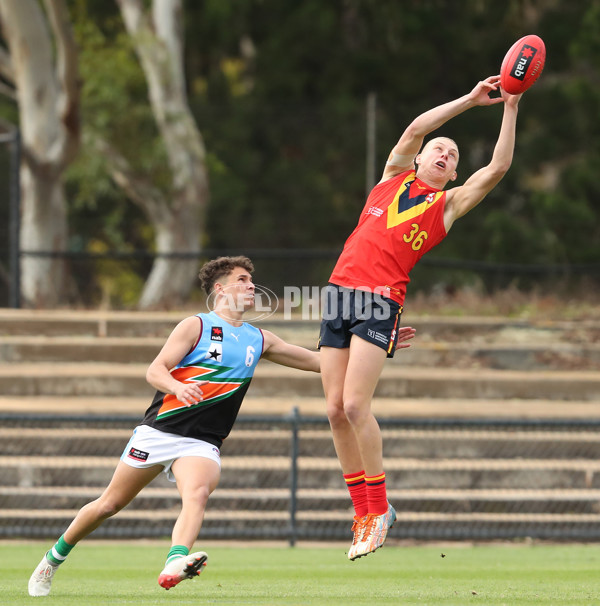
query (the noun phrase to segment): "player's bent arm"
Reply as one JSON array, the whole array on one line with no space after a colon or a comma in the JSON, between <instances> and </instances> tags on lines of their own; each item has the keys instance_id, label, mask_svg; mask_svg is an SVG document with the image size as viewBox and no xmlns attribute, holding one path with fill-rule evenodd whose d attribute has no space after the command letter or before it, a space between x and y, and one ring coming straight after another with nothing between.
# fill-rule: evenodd
<instances>
[{"instance_id":1,"label":"player's bent arm","mask_svg":"<svg viewBox=\"0 0 600 606\"><path fill-rule=\"evenodd\" d=\"M492 158L489 164L476 172L467 180L463 186L448 190L444 218L445 227L448 231L455 220L463 216L482 201L485 196L497 185L509 169L512 163L515 143L515 136L519 96L503 94L506 99L503 118L499 136L494 151Z\"/></svg>"},{"instance_id":2,"label":"player's bent arm","mask_svg":"<svg viewBox=\"0 0 600 606\"><path fill-rule=\"evenodd\" d=\"M413 160L421 148L425 137L454 117L473 107L480 105L490 105L502 102L502 97L490 98L489 93L499 88L500 75L489 77L477 84L470 93L459 98L431 109L418 116L406 129L391 152L382 177L382 182L413 166Z\"/></svg>"},{"instance_id":3,"label":"player's bent arm","mask_svg":"<svg viewBox=\"0 0 600 606\"><path fill-rule=\"evenodd\" d=\"M159 353L147 369L146 379L154 388L165 393L174 395L181 401L187 404L193 404L202 399L202 392L198 383L183 383L175 379L170 372L180 362L196 343L200 332L201 324L198 316L191 316L181 321L173 330Z\"/></svg>"},{"instance_id":4,"label":"player's bent arm","mask_svg":"<svg viewBox=\"0 0 600 606\"><path fill-rule=\"evenodd\" d=\"M307 371L320 372L320 356L318 352L311 351L303 347L287 343L270 331L263 330L264 341L263 358L281 365Z\"/></svg>"}]
</instances>

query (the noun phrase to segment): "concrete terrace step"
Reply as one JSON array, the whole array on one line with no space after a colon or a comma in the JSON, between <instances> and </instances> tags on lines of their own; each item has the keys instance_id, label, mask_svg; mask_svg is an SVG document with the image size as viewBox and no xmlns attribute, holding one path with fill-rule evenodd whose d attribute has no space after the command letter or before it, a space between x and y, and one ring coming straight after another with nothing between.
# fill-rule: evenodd
<instances>
[{"instance_id":1,"label":"concrete terrace step","mask_svg":"<svg viewBox=\"0 0 600 606\"><path fill-rule=\"evenodd\" d=\"M376 397L481 398L489 399L500 398L569 400L600 400L600 373L592 371L537 372L482 369L406 368L389 365L384 369L375 393ZM0 366L0 391L3 395L90 396L126 395L151 397L154 391L145 381L146 365L132 364L127 365L104 363L41 363L33 365L20 363ZM301 395L305 397L320 397L323 393L320 375L286 368L263 361L257 368L250 390L253 396L290 397Z\"/></svg>"},{"instance_id":2,"label":"concrete terrace step","mask_svg":"<svg viewBox=\"0 0 600 606\"><path fill-rule=\"evenodd\" d=\"M547 522L571 523L582 522L599 524L600 514L575 514L529 513L517 514L448 512L450 513L426 512L422 513L416 512L397 511L401 523L407 521L441 522L460 521L473 523L482 522ZM258 522L289 521L288 511L229 511L212 509L206 511L205 522L224 521L233 522ZM53 509L41 510L7 510L0 510L0 520L4 521L11 518L39 520L64 519L70 521L77 514L77 510ZM175 522L179 512L170 510L123 510L112 520L129 520L133 519L151 521L169 520ZM331 511L297 511L297 520L320 521L326 523L339 522L348 526L349 512Z\"/></svg>"},{"instance_id":3,"label":"concrete terrace step","mask_svg":"<svg viewBox=\"0 0 600 606\"><path fill-rule=\"evenodd\" d=\"M538 341L523 343L497 343L479 344L470 341L457 343L416 340L409 348L396 353L390 364L414 367L479 368L514 370L559 370L600 370L600 344L575 344L555 342L551 344L545 344Z\"/></svg>"},{"instance_id":4,"label":"concrete terrace step","mask_svg":"<svg viewBox=\"0 0 600 606\"><path fill-rule=\"evenodd\" d=\"M397 511L432 513L529 513L600 514L600 490L418 490L403 490L389 489L388 496ZM61 486L43 487L3 487L0 499L1 510L40 510L77 509L101 495L102 488ZM248 488L228 489L218 489L211 497L210 510L263 511L288 511L290 506L290 490L283 488ZM298 489L296 502L298 511L345 511L350 509L347 489L320 489ZM129 506L128 510L180 509L181 500L176 488L149 488L143 490Z\"/></svg>"},{"instance_id":5,"label":"concrete terrace step","mask_svg":"<svg viewBox=\"0 0 600 606\"><path fill-rule=\"evenodd\" d=\"M145 380L147 365L133 364L125 365L106 363L47 363L29 364L23 363L0 366L0 392L4 395L52 395L56 396L79 395L83 396L106 395L129 395L152 397L154 390Z\"/></svg>"},{"instance_id":6,"label":"concrete terrace step","mask_svg":"<svg viewBox=\"0 0 600 606\"><path fill-rule=\"evenodd\" d=\"M500 344L456 343L422 340L415 340L410 348L398 353L389 364L407 366L510 369L521 370L571 369L586 370L600 370L600 344L542 343L538 342ZM11 335L0 337L0 360L9 363L83 362L88 363L110 362L127 364L131 363L148 364L154 359L164 343L164 337L107 337L81 336ZM316 339L307 340L296 334L291 334L288 341L315 350Z\"/></svg>"},{"instance_id":7,"label":"concrete terrace step","mask_svg":"<svg viewBox=\"0 0 600 606\"><path fill-rule=\"evenodd\" d=\"M543 490L521 489L467 489L463 490L441 489L397 490L392 487L387 491L391 501L403 500L412 501L454 500L469 499L495 501L518 499L525 501L533 501L544 500L549 502L573 499L588 501L600 501L600 490L554 489ZM48 498L60 493L66 497L79 497L87 499L97 498L102 493L102 488L94 487L51 486L25 487L4 487L1 495L35 496L41 498ZM211 496L211 500L226 501L233 498L256 499L287 499L290 495L290 488L267 488L259 490L255 488L242 488L232 489L220 488ZM346 503L345 509L351 510L348 493L345 488L332 489L328 488L298 489L297 494L302 499L334 499L343 498ZM181 499L177 490L173 483L167 487L146 487L135 500L144 494L148 499L173 498ZM44 509L43 505L38 504L38 508Z\"/></svg>"},{"instance_id":8,"label":"concrete terrace step","mask_svg":"<svg viewBox=\"0 0 600 606\"><path fill-rule=\"evenodd\" d=\"M378 397L373 400L372 409L377 418L395 417L411 419L420 418L427 419L444 418L458 420L462 419L561 420L600 420L600 408L596 401L531 399L497 399L477 398L473 399L451 398L384 398ZM127 397L120 394L113 396L48 396L34 395L28 396L16 395L12 396L0 395L0 414L11 415L66 415L101 417L107 416L116 420L125 417L131 428L141 419L151 400L147 397ZM244 401L240 414L240 418L258 415L289 415L295 407L301 415L325 418L325 403L323 397L302 397L298 395L286 397L269 397L253 396L251 391Z\"/></svg>"},{"instance_id":9,"label":"concrete terrace step","mask_svg":"<svg viewBox=\"0 0 600 606\"><path fill-rule=\"evenodd\" d=\"M461 427L387 429L383 427L382 431L385 457L420 457L434 459L465 458L517 458L542 459L600 459L600 426L594 431L538 431L529 429L503 428L472 429ZM97 456L120 456L131 435L131 429L80 427L56 428L0 427L0 456L84 456L90 454ZM290 456L292 433L289 428L281 428L275 423L273 429L246 429L238 426L225 441L222 451L224 456ZM299 455L309 457L336 457L330 429L300 429L299 433Z\"/></svg>"},{"instance_id":10,"label":"concrete terrace step","mask_svg":"<svg viewBox=\"0 0 600 606\"><path fill-rule=\"evenodd\" d=\"M19 310L0 308L0 335L30 335L63 336L83 335L95 337L110 337L114 336L125 337L166 337L179 321L191 314L182 311L170 312L121 312L98 310Z\"/></svg>"},{"instance_id":11,"label":"concrete terrace step","mask_svg":"<svg viewBox=\"0 0 600 606\"><path fill-rule=\"evenodd\" d=\"M600 514L502 513L407 512L398 510L398 518L388 535L388 544L393 544L394 539L458 540L468 538L472 540L490 540L511 538L515 536L559 540L599 540ZM208 509L201 533L204 539L245 537L259 539L272 538L289 538L292 531L296 539L350 539L351 515L346 511L318 511L296 512L293 528L289 513L284 511L220 511ZM33 510L0 510L0 537L54 537L62 533L78 510ZM164 537L170 534L178 512L167 510L139 511L125 510L104 523L94 534L95 538Z\"/></svg>"},{"instance_id":12,"label":"concrete terrace step","mask_svg":"<svg viewBox=\"0 0 600 606\"><path fill-rule=\"evenodd\" d=\"M455 520L461 520L467 522L490 521L498 521L525 522L529 521L546 522L586 522L598 524L600 520L600 514L507 514L485 513L442 513L428 512L422 513L397 511L404 521L422 521L439 522ZM229 511L207 510L205 520L252 521L260 522L281 520L286 522L289 518L289 513L284 511L280 512L276 511L267 512L257 511ZM0 511L0 520L5 520L10 517L17 516L22 519L59 519L64 518L70 520L77 514L77 510L48 510L43 511L7 510ZM123 510L113 519L142 519L150 521L161 520L176 520L178 512L169 510L141 511ZM345 512L305 512L299 511L297 515L298 519L311 520L320 519L324 522L334 522L339 521L348 525L349 514Z\"/></svg>"},{"instance_id":13,"label":"concrete terrace step","mask_svg":"<svg viewBox=\"0 0 600 606\"><path fill-rule=\"evenodd\" d=\"M51 362L71 363L75 362L90 363L100 363L104 362L150 364L163 346L165 339L160 337L105 337L83 336L53 336L39 335L12 336L0 336L0 358L3 362L12 363L42 363Z\"/></svg>"},{"instance_id":14,"label":"concrete terrace step","mask_svg":"<svg viewBox=\"0 0 600 606\"><path fill-rule=\"evenodd\" d=\"M502 488L509 489L600 489L600 460L531 459L418 459L417 458L386 458L386 479L390 486L400 489L428 488L434 486L444 489ZM108 484L118 460L118 457L71 457L1 456L0 461L3 471L0 481L1 486L99 486ZM238 488L250 486L257 488L289 485L290 459L286 457L226 457L224 461L220 488ZM320 459L301 456L298 460L298 487L303 488L334 488L340 486L340 471L337 459ZM161 476L155 480L157 486L169 483Z\"/></svg>"},{"instance_id":15,"label":"concrete terrace step","mask_svg":"<svg viewBox=\"0 0 600 606\"><path fill-rule=\"evenodd\" d=\"M0 335L51 335L130 336L167 336L177 322L188 316L204 310L180 310L165 312L119 311L103 310L20 310L0 308ZM411 315L407 312L403 317L403 324L415 327L420 337L437 341L473 339L480 343L490 339L496 341L515 342L519 340L543 339L547 342L562 340L571 343L600 343L600 320L543 320L480 316L467 317L423 316ZM316 341L318 334L319 318L304 319L296 314L287 320L281 314L277 314L255 324L260 327L275 331L283 337L283 333L294 334L312 332Z\"/></svg>"}]
</instances>

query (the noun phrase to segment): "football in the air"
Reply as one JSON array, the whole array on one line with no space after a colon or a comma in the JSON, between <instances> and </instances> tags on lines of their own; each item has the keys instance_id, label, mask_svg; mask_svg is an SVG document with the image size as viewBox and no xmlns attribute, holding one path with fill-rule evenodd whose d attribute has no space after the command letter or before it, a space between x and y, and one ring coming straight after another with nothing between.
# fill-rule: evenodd
<instances>
[{"instance_id":1,"label":"football in the air","mask_svg":"<svg viewBox=\"0 0 600 606\"><path fill-rule=\"evenodd\" d=\"M500 70L501 80L501 87L510 94L518 94L522 93L532 86L542 72L545 64L546 52L545 45L542 39L536 35L526 35L513 44L505 56Z\"/></svg>"}]
</instances>

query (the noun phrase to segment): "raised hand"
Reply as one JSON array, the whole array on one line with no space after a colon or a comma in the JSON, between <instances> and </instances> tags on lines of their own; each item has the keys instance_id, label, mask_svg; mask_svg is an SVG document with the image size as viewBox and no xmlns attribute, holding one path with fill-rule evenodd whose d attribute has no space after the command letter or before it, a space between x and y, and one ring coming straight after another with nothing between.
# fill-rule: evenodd
<instances>
[{"instance_id":1,"label":"raised hand","mask_svg":"<svg viewBox=\"0 0 600 606\"><path fill-rule=\"evenodd\" d=\"M490 105L503 102L502 96L493 98L489 96L489 93L496 91L500 89L500 75L495 75L489 77L484 80L479 82L473 89L468 96L473 105Z\"/></svg>"}]
</instances>

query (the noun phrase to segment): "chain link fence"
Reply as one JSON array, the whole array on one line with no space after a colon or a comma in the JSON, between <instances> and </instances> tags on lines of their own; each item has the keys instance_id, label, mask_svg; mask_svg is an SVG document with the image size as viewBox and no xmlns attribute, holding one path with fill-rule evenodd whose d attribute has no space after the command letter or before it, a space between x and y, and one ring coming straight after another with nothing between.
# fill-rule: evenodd
<instances>
[{"instance_id":1,"label":"chain link fence","mask_svg":"<svg viewBox=\"0 0 600 606\"><path fill-rule=\"evenodd\" d=\"M433 256L422 259L411 273L410 295L445 293L451 295L463 289L483 295L513 290L524 293L533 292L561 297L579 296L584 297L596 296L600 290L600 264L595 263L567 265L496 263L464 259L453 259ZM65 261L71 279L67 303L75 308L127 310L137 308L144 284L150 273L154 260L161 256L150 251L92 253L78 252L53 253L47 252L20 251L19 257L36 259L59 258ZM203 263L222 255L248 255L256 265L255 282L270 289L279 297L284 297L287 288L322 288L326 285L341 249L206 249L200 253L173 253L167 257L178 259L198 259L198 270ZM192 304L205 302L205 294L196 280L185 303ZM7 285L14 278L8 273L3 276Z\"/></svg>"},{"instance_id":2,"label":"chain link fence","mask_svg":"<svg viewBox=\"0 0 600 606\"><path fill-rule=\"evenodd\" d=\"M399 516L389 535L391 539L436 540L459 540L534 539L600 541L600 421L425 420L384 418L380 420L384 439L385 464L389 497ZM350 527L353 513L332 444L328 423L325 418L300 416L295 408L288 416L241 416L222 449L223 463L221 484L211 497L201 535L204 539L281 539L293 544L299 540L351 540ZM99 496L109 479L139 417L125 417L25 415L3 414L0 432L0 458L4 472L0 480L0 538L55 538L63 532L80 507ZM175 487L161 475L124 510L109 520L92 535L98 538L144 538L169 537L181 503Z\"/></svg>"}]
</instances>

